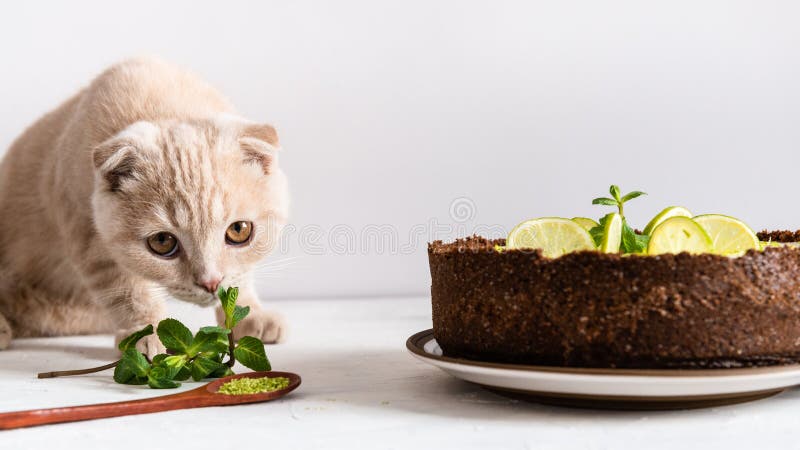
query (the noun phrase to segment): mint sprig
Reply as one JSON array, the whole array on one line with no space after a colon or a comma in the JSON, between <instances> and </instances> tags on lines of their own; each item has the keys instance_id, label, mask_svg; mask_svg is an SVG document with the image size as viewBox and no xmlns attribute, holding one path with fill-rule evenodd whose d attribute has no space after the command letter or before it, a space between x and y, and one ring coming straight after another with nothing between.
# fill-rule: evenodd
<instances>
[{"instance_id":1,"label":"mint sprig","mask_svg":"<svg viewBox=\"0 0 800 450\"><path fill-rule=\"evenodd\" d=\"M620 188L616 185L610 185L609 192L613 198L603 197L595 198L592 202L592 204L599 205L616 206L620 215L624 217L624 204L628 201L647 194L641 191L633 191L623 196L622 197Z\"/></svg>"},{"instance_id":2,"label":"mint sprig","mask_svg":"<svg viewBox=\"0 0 800 450\"><path fill-rule=\"evenodd\" d=\"M245 336L236 341L232 328L249 314L250 308L236 305L238 297L238 287L228 287L217 292L225 317L224 326L203 326L194 336L186 326L176 319L168 318L161 321L155 331L168 353L158 354L151 360L136 349L136 343L145 337L153 334L153 326L149 325L133 333L121 341L118 346L123 355L119 361L102 367L72 371L52 372L39 374L39 378L43 378L90 373L114 367L114 380L121 384L141 385L146 384L152 388L159 389L180 387L180 382L191 378L196 381L206 378L216 378L234 374L231 369L237 360L243 365L255 371L269 371L271 367L261 340L251 336ZM223 362L227 355L228 360Z\"/></svg>"},{"instance_id":3,"label":"mint sprig","mask_svg":"<svg viewBox=\"0 0 800 450\"><path fill-rule=\"evenodd\" d=\"M593 199L592 204L596 205L615 206L618 210L623 222L620 250L623 253L642 253L646 250L649 239L649 236L642 234L637 234L629 224L624 214L624 206L626 202L646 194L645 192L639 191L633 191L626 194L622 195L620 188L616 185L611 185L609 189L610 197L601 197ZM595 242L595 244L599 246L605 238L605 226L611 215L611 213L599 219L599 225L590 229L589 232Z\"/></svg>"}]
</instances>

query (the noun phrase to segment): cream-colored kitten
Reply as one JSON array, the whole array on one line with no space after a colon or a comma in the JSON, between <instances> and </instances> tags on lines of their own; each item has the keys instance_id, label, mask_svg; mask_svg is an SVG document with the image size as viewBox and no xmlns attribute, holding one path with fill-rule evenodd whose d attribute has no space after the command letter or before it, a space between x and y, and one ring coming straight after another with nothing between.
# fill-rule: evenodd
<instances>
[{"instance_id":1,"label":"cream-colored kitten","mask_svg":"<svg viewBox=\"0 0 800 450\"><path fill-rule=\"evenodd\" d=\"M272 250L288 212L287 179L278 166L278 139L273 127L252 123L237 116L227 101L207 84L180 69L154 59L136 59L113 66L82 91L32 125L11 145L0 166L0 346L6 348L12 336L38 336L114 332L119 336L163 318L166 295L201 305L214 305L217 286L240 286L239 304L251 306L251 313L237 328L237 333L257 336L267 343L280 340L283 326L277 316L262 310L248 272ZM142 350L151 355L162 349L154 336L142 341Z\"/></svg>"}]
</instances>

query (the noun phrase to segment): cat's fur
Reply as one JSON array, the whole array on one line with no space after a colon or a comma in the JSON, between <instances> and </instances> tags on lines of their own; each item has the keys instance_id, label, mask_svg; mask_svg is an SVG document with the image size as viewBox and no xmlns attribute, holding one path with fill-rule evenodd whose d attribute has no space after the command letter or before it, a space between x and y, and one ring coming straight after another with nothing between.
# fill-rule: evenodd
<instances>
[{"instance_id":1,"label":"cat's fur","mask_svg":"<svg viewBox=\"0 0 800 450\"><path fill-rule=\"evenodd\" d=\"M164 318L164 300L168 296L203 305L214 304L215 296L199 285L211 280L240 287L239 303L251 306L251 313L236 330L272 343L280 339L284 328L278 316L262 310L248 272L272 250L288 212L287 179L278 165L278 139L273 127L242 120L220 94L191 74L159 60L147 58L127 61L110 67L83 90L32 125L11 145L0 166L0 348L7 347L12 336L44 336L107 332L121 335ZM180 253L176 259L164 259L148 251L146 237L161 230L173 233L180 241ZM233 221L253 221L254 236L242 248L225 244L225 230ZM162 348L153 335L140 345L150 356Z\"/></svg>"}]
</instances>

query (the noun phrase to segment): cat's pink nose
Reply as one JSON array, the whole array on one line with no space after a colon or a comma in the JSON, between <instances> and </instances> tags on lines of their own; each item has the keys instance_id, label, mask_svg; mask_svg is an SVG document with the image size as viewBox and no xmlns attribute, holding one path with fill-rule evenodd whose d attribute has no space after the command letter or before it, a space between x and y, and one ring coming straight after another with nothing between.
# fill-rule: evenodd
<instances>
[{"instance_id":1,"label":"cat's pink nose","mask_svg":"<svg viewBox=\"0 0 800 450\"><path fill-rule=\"evenodd\" d=\"M213 278L205 280L201 280L196 284L212 294L216 293L221 282L221 278Z\"/></svg>"}]
</instances>

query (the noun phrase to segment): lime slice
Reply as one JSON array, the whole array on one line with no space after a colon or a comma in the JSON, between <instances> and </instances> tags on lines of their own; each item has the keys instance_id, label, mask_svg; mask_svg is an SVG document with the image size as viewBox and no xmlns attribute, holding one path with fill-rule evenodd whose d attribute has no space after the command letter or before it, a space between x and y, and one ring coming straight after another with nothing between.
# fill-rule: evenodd
<instances>
[{"instance_id":1,"label":"lime slice","mask_svg":"<svg viewBox=\"0 0 800 450\"><path fill-rule=\"evenodd\" d=\"M620 248L622 236L622 216L617 213L612 213L607 216L605 222L603 239L600 245L600 250L605 253L618 253Z\"/></svg>"},{"instance_id":2,"label":"lime slice","mask_svg":"<svg viewBox=\"0 0 800 450\"><path fill-rule=\"evenodd\" d=\"M592 219L584 217L575 217L571 219L571 220L577 223L582 226L582 227L588 231L592 228L599 226L598 222Z\"/></svg>"},{"instance_id":3,"label":"lime slice","mask_svg":"<svg viewBox=\"0 0 800 450\"><path fill-rule=\"evenodd\" d=\"M699 253L711 253L713 250L712 240L702 227L691 219L686 217L678 216L674 216L662 221L653 231L650 238L647 250L648 254L652 255L687 252L696 254Z\"/></svg>"},{"instance_id":4,"label":"lime slice","mask_svg":"<svg viewBox=\"0 0 800 450\"><path fill-rule=\"evenodd\" d=\"M646 226L643 231L643 234L650 235L659 224L671 217L684 217L691 218L692 214L685 208L678 206L671 206L664 209L651 220Z\"/></svg>"},{"instance_id":5,"label":"lime slice","mask_svg":"<svg viewBox=\"0 0 800 450\"><path fill-rule=\"evenodd\" d=\"M712 240L714 252L722 255L740 254L751 249L760 249L759 240L755 233L745 224L739 220L729 216L713 214L695 216L693 220L704 229Z\"/></svg>"},{"instance_id":6,"label":"lime slice","mask_svg":"<svg viewBox=\"0 0 800 450\"><path fill-rule=\"evenodd\" d=\"M555 258L570 252L585 250L595 250L596 248L592 238L586 230L575 222L564 218L546 217L527 221L516 226L510 233L506 242L506 249L534 248L541 249L546 257Z\"/></svg>"}]
</instances>

